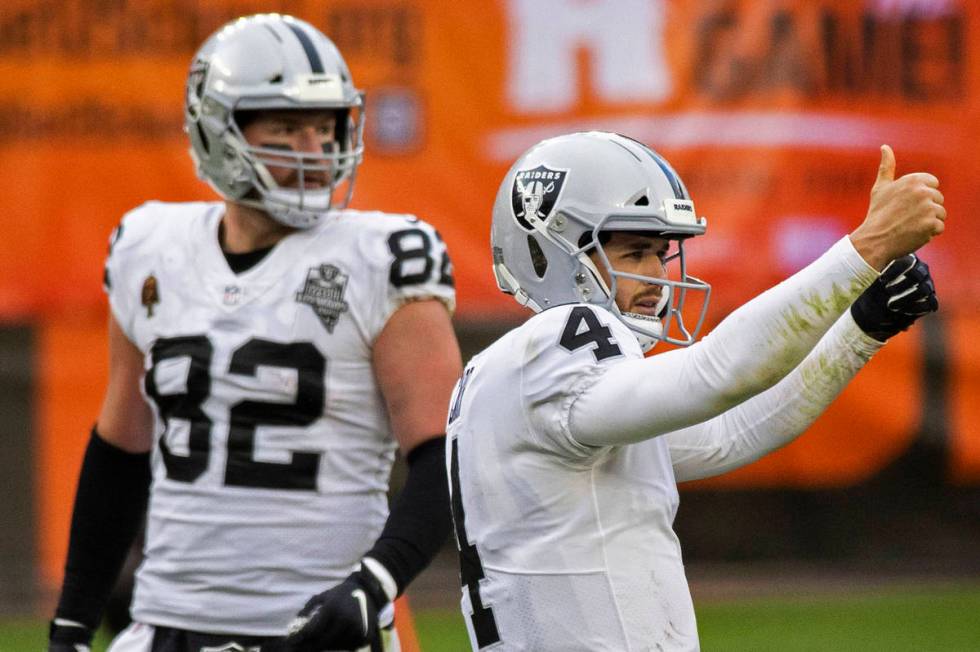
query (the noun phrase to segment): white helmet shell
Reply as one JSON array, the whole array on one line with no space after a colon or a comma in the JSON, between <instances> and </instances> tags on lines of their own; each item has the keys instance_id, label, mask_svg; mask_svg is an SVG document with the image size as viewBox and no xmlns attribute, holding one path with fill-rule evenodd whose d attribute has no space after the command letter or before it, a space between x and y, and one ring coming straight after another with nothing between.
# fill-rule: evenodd
<instances>
[{"instance_id":1,"label":"white helmet shell","mask_svg":"<svg viewBox=\"0 0 980 652\"><path fill-rule=\"evenodd\" d=\"M683 240L704 234L707 220L697 217L687 189L671 166L652 149L628 137L606 132L580 132L544 140L525 152L508 171L497 193L493 211L491 238L495 278L500 289L535 311L572 303L589 303L603 306L613 312L635 333L646 351L660 340L682 345L693 343L705 317L711 286L687 274ZM612 269L599 240L599 231L646 231L678 242L677 264L681 267L674 280L628 275ZM632 278L664 286L660 318L621 312L615 302L616 278ZM704 299L695 328L687 328L681 313L688 291L704 292ZM611 288L603 280L589 253L594 247L611 280Z\"/></svg>"},{"instance_id":2,"label":"white helmet shell","mask_svg":"<svg viewBox=\"0 0 980 652\"><path fill-rule=\"evenodd\" d=\"M316 223L324 212L348 205L357 168L363 157L364 94L353 86L347 65L332 41L307 22L280 14L260 14L232 20L209 37L194 56L187 79L185 105L185 130L189 136L197 173L225 199L259 208L284 225L305 229ZM315 154L289 152L255 147L246 142L235 116L242 112L285 109L328 110L337 111L336 142L333 150ZM298 187L279 187L267 169L272 164L297 170ZM312 172L328 178L326 186L304 184L304 178Z\"/></svg>"}]
</instances>

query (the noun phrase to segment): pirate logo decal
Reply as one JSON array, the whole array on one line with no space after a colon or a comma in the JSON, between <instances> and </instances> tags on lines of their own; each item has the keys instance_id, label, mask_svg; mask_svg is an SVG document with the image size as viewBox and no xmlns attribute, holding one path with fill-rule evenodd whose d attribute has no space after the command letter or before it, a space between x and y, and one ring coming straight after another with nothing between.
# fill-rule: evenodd
<instances>
[{"instance_id":1,"label":"pirate logo decal","mask_svg":"<svg viewBox=\"0 0 980 652\"><path fill-rule=\"evenodd\" d=\"M328 331L332 333L341 314L349 310L349 305L343 300L349 275L342 273L338 267L326 263L310 269L303 287L295 296L297 302L309 305L317 315Z\"/></svg>"},{"instance_id":2,"label":"pirate logo decal","mask_svg":"<svg viewBox=\"0 0 980 652\"><path fill-rule=\"evenodd\" d=\"M512 207L515 218L522 228L528 231L532 231L533 227L529 218L534 218L543 221L548 218L559 197L567 174L567 170L554 170L542 165L529 170L520 170L516 173L512 193Z\"/></svg>"}]
</instances>

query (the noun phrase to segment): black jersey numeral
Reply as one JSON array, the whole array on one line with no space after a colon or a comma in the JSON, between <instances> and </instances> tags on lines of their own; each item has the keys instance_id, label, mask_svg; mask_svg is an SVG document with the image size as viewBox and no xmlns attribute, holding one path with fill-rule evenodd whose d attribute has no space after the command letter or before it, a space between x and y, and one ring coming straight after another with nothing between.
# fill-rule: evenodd
<instances>
[{"instance_id":1,"label":"black jersey numeral","mask_svg":"<svg viewBox=\"0 0 980 652\"><path fill-rule=\"evenodd\" d=\"M202 404L210 394L210 365L214 347L205 335L158 339L151 349L152 368L146 373L144 385L146 393L156 404L165 427L159 443L168 478L189 483L194 481L206 470L210 456L212 421L202 409ZM180 394L161 394L157 387L154 370L163 362L182 358L189 360L185 392ZM185 419L190 425L187 456L172 453L166 437L171 419Z\"/></svg>"},{"instance_id":2,"label":"black jersey numeral","mask_svg":"<svg viewBox=\"0 0 980 652\"><path fill-rule=\"evenodd\" d=\"M439 284L446 285L451 287L455 287L455 282L452 265L448 252L448 250L445 246L441 236L437 230L435 234L438 241L443 244L443 251L439 268L440 274L438 281Z\"/></svg>"},{"instance_id":3,"label":"black jersey numeral","mask_svg":"<svg viewBox=\"0 0 980 652\"><path fill-rule=\"evenodd\" d=\"M312 452L293 452L289 463L264 462L253 460L256 428L261 425L306 426L315 422L324 410L324 382L326 361L312 343L306 342L285 344L253 338L235 351L232 357L229 371L233 374L255 376L259 364L297 370L298 375L296 401L292 404L244 400L231 407L225 484L235 486L311 490L315 490L320 455Z\"/></svg>"},{"instance_id":4,"label":"black jersey numeral","mask_svg":"<svg viewBox=\"0 0 980 652\"><path fill-rule=\"evenodd\" d=\"M462 375L456 386L454 395L451 399L450 408L447 425L450 425L457 420L460 415L463 397L465 391L471 375L474 369L473 367L468 367Z\"/></svg>"},{"instance_id":5,"label":"black jersey numeral","mask_svg":"<svg viewBox=\"0 0 980 652\"><path fill-rule=\"evenodd\" d=\"M460 560L460 573L462 586L468 592L472 609L471 621L478 647L482 649L500 640L495 617L491 608L483 606L479 590L479 583L486 575L475 545L469 543L465 527L465 519L460 488L459 474L458 441L454 438L451 443L451 466L450 470L452 489L452 498L451 503L454 528Z\"/></svg>"},{"instance_id":6,"label":"black jersey numeral","mask_svg":"<svg viewBox=\"0 0 980 652\"><path fill-rule=\"evenodd\" d=\"M230 407L227 459L224 476L225 484L244 487L302 490L315 490L320 458L320 453L292 451L290 462L262 462L254 459L255 433L259 425L304 426L312 424L322 414L325 400L326 359L310 342L282 343L252 338L233 352L228 373L255 377L259 365L294 370L297 374L296 400L291 404L244 400ZM164 423L164 429L158 441L169 480L192 483L206 471L212 447L211 437L213 423L201 406L210 395L211 383L210 367L213 355L213 345L205 335L187 337L161 338L154 343L151 353L152 366L146 373L144 383L147 395L153 400ZM184 393L161 393L156 382L156 370L167 360L187 359L189 363ZM188 455L174 454L167 439L172 419L186 420L189 424Z\"/></svg>"},{"instance_id":7,"label":"black jersey numeral","mask_svg":"<svg viewBox=\"0 0 980 652\"><path fill-rule=\"evenodd\" d=\"M593 311L589 308L582 306L576 306L571 311L560 339L559 344L570 352L591 344L595 345L592 350L597 362L608 358L622 355L622 351L613 337L609 328L601 324ZM584 323L585 329L581 330Z\"/></svg>"},{"instance_id":8,"label":"black jersey numeral","mask_svg":"<svg viewBox=\"0 0 980 652\"><path fill-rule=\"evenodd\" d=\"M423 283L429 280L436 263L432 255L432 242L426 231L420 228L409 228L392 233L388 239L388 246L394 258L390 268L389 281L396 287ZM438 284L453 286L452 266L446 249L443 245L438 271ZM441 236L436 232L436 239L441 243Z\"/></svg>"}]
</instances>

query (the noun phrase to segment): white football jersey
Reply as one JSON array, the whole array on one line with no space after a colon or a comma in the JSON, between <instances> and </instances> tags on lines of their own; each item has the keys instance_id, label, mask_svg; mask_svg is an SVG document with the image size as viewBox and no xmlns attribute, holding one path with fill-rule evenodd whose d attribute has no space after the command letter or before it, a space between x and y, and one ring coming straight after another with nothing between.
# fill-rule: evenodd
<instances>
[{"instance_id":1,"label":"white football jersey","mask_svg":"<svg viewBox=\"0 0 980 652\"><path fill-rule=\"evenodd\" d=\"M624 446L590 447L579 444L568 433L569 410L575 396L613 364L643 356L636 338L611 312L597 306L563 305L541 312L472 359L455 391L449 417L447 455L457 539L462 548L463 611L474 649L540 652L690 650L698 648L695 618L673 522L679 502L666 439L656 438Z\"/></svg>"},{"instance_id":2,"label":"white football jersey","mask_svg":"<svg viewBox=\"0 0 980 652\"><path fill-rule=\"evenodd\" d=\"M327 215L317 227L287 236L255 266L237 275L230 270L217 240L224 203L149 203L127 214L114 237L105 275L112 313L126 334L145 354L144 393L155 414L156 440L152 454L153 484L149 508L144 562L138 571L132 613L137 621L199 631L265 635L283 634L290 620L309 598L345 578L380 534L388 513L386 493L396 447L371 364L372 346L392 313L409 300L435 297L453 309L454 295L447 251L433 228L411 216L345 210Z\"/></svg>"}]
</instances>

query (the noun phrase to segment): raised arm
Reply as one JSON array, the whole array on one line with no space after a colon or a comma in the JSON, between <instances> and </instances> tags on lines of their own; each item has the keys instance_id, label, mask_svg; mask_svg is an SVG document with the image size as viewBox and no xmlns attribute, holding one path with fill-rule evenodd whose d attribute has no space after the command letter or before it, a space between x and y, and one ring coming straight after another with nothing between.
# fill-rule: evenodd
<instances>
[{"instance_id":1,"label":"raised arm","mask_svg":"<svg viewBox=\"0 0 980 652\"><path fill-rule=\"evenodd\" d=\"M878 280L868 288L837 322L800 365L775 386L711 420L666 434L677 481L691 480L714 476L741 467L790 442L808 429L887 339L908 328L920 317L939 308L935 288L926 264L910 255L891 264Z\"/></svg>"},{"instance_id":2,"label":"raised arm","mask_svg":"<svg viewBox=\"0 0 980 652\"><path fill-rule=\"evenodd\" d=\"M887 262L916 250L944 229L945 212L935 176L917 172L894 180L894 155L885 145L867 217L857 229L804 269L733 312L707 337L689 348L613 366L582 392L572 405L569 425L571 434L579 443L598 446L632 443L708 420L776 384L797 366L855 299L874 281Z\"/></svg>"}]
</instances>

